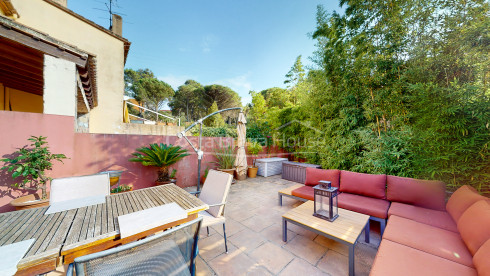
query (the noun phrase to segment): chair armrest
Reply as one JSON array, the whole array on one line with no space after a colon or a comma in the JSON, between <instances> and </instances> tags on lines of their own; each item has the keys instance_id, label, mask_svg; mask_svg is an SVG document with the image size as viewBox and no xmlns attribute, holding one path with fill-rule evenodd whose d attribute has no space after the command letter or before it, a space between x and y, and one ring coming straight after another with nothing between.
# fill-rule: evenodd
<instances>
[{"instance_id":1,"label":"chair armrest","mask_svg":"<svg viewBox=\"0 0 490 276\"><path fill-rule=\"evenodd\" d=\"M68 267L66 272L66 276L73 276L74 264L75 263L70 263Z\"/></svg>"},{"instance_id":2,"label":"chair armrest","mask_svg":"<svg viewBox=\"0 0 490 276\"><path fill-rule=\"evenodd\" d=\"M223 202L225 203L213 204L208 204L209 207L213 207L225 205L227 202Z\"/></svg>"}]
</instances>

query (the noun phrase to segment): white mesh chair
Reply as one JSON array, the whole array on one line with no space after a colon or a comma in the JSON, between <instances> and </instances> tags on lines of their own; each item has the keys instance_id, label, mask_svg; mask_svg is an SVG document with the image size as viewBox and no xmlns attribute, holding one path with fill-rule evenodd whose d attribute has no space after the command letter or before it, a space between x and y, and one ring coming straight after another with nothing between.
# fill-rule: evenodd
<instances>
[{"instance_id":1,"label":"white mesh chair","mask_svg":"<svg viewBox=\"0 0 490 276\"><path fill-rule=\"evenodd\" d=\"M202 226L207 228L207 232L209 236L209 226L220 224L222 224L225 244L225 250L228 254L224 211L227 197L232 183L233 176L227 173L214 170L209 170L208 174L199 197L204 203L208 204L210 208L207 210L199 212L199 217L203 218Z\"/></svg>"},{"instance_id":2,"label":"white mesh chair","mask_svg":"<svg viewBox=\"0 0 490 276\"><path fill-rule=\"evenodd\" d=\"M139 275L169 275L174 276L195 275L195 259L197 255L197 245L202 219L199 218L158 234L151 236L141 240L96 253L76 258L73 263L69 265L66 275L72 276L74 269L77 276L93 275L108 276L116 275L120 276Z\"/></svg>"}]
</instances>

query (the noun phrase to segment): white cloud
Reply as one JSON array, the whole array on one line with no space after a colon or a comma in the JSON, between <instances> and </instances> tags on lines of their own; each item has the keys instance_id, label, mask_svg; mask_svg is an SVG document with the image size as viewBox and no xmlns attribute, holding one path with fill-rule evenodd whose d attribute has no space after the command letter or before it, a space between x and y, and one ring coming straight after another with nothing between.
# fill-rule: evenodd
<instances>
[{"instance_id":1,"label":"white cloud","mask_svg":"<svg viewBox=\"0 0 490 276\"><path fill-rule=\"evenodd\" d=\"M166 76L160 77L157 78L167 83L172 86L173 89L175 90L180 86L184 84L185 82L186 81L190 79L195 79L190 76L184 75L180 76L176 76L171 74Z\"/></svg>"},{"instance_id":2,"label":"white cloud","mask_svg":"<svg viewBox=\"0 0 490 276\"><path fill-rule=\"evenodd\" d=\"M242 100L242 104L244 105L250 102L251 101L251 97L249 96L249 92L251 89L252 85L248 79L249 75L249 73L241 75L235 77L219 80L212 82L214 84L218 84L230 87L231 89L235 91L241 96Z\"/></svg>"}]
</instances>

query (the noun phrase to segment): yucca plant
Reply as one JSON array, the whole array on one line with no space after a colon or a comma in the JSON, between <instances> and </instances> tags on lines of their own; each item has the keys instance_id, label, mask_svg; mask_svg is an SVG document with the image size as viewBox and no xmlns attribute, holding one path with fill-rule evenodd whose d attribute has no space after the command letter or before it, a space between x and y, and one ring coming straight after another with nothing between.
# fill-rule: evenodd
<instances>
[{"instance_id":1,"label":"yucca plant","mask_svg":"<svg viewBox=\"0 0 490 276\"><path fill-rule=\"evenodd\" d=\"M162 143L158 144L154 143L146 147L142 147L135 150L138 151L131 154L135 157L129 159L129 161L134 162L139 162L145 166L153 166L158 168L158 175L157 182L164 182L170 180L169 173L169 167L188 155L186 150L179 146L168 145Z\"/></svg>"},{"instance_id":2,"label":"yucca plant","mask_svg":"<svg viewBox=\"0 0 490 276\"><path fill-rule=\"evenodd\" d=\"M217 164L219 169L233 169L236 157L236 153L233 147L231 145L227 147L224 146L217 148L214 150L214 154L217 159L217 161L211 162Z\"/></svg>"}]
</instances>

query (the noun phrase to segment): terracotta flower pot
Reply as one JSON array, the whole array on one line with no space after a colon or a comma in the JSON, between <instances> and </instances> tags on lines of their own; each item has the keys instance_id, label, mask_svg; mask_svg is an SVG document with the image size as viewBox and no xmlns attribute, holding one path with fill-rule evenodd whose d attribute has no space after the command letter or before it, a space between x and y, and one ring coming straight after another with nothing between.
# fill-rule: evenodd
<instances>
[{"instance_id":1,"label":"terracotta flower pot","mask_svg":"<svg viewBox=\"0 0 490 276\"><path fill-rule=\"evenodd\" d=\"M218 168L219 171L225 172L233 176L234 176L235 169L222 169Z\"/></svg>"},{"instance_id":2,"label":"terracotta flower pot","mask_svg":"<svg viewBox=\"0 0 490 276\"><path fill-rule=\"evenodd\" d=\"M259 167L248 167L247 173L248 171L248 177L253 178L255 178L257 176L258 168Z\"/></svg>"},{"instance_id":3,"label":"terracotta flower pot","mask_svg":"<svg viewBox=\"0 0 490 276\"><path fill-rule=\"evenodd\" d=\"M11 201L10 204L16 208L16 210L21 210L35 208L49 206L49 193L47 193L47 198L43 200L41 200L41 193L39 192L40 193L31 194L17 198Z\"/></svg>"}]
</instances>

